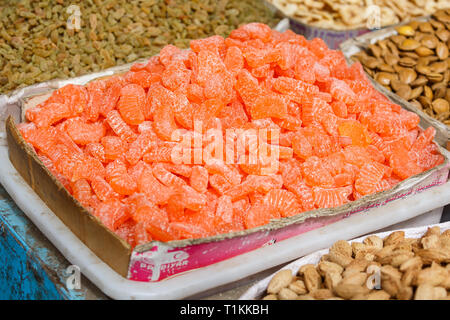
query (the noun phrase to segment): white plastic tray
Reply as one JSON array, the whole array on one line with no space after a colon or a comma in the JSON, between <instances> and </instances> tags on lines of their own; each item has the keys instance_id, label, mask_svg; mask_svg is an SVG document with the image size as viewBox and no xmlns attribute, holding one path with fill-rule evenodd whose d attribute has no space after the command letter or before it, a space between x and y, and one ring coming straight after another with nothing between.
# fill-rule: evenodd
<instances>
[{"instance_id":1,"label":"white plastic tray","mask_svg":"<svg viewBox=\"0 0 450 320\"><path fill-rule=\"evenodd\" d=\"M32 221L66 258L73 264L78 266L83 274L103 292L108 296L114 299L181 299L236 281L240 280L257 273L293 260L320 249L328 247L338 239L350 239L408 220L435 209L442 210L443 206L450 203L450 182L428 189L408 198L393 201L383 206L364 213L356 214L332 224L273 244L206 267L201 268L158 282L136 282L123 278L104 263L73 234L53 213L35 193L14 168L9 160L7 146L0 136L0 182L16 203Z\"/></svg>"},{"instance_id":2,"label":"white plastic tray","mask_svg":"<svg viewBox=\"0 0 450 320\"><path fill-rule=\"evenodd\" d=\"M242 300L249 300L260 299L266 290L269 283L272 278L279 270L277 271L258 282L248 289L239 299ZM292 262L280 269L281 270L289 269L295 273L302 265L309 264L317 264L320 260L323 255L328 253L329 249L320 250ZM428 227L436 225L440 227L442 232L450 228L450 221L445 223L428 225L420 227L412 228L400 228L394 230L404 230L406 238L419 238L427 231ZM379 233L374 234L382 238L383 238L390 234L390 233L394 231L389 231L385 232ZM364 235L363 237L357 238L349 242L361 242L369 235Z\"/></svg>"}]
</instances>

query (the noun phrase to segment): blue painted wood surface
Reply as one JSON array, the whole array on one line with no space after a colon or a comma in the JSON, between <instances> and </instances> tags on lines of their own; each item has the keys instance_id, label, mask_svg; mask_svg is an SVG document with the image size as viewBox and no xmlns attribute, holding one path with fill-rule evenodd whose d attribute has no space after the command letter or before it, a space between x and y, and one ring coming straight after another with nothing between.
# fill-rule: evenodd
<instances>
[{"instance_id":1,"label":"blue painted wood surface","mask_svg":"<svg viewBox=\"0 0 450 320\"><path fill-rule=\"evenodd\" d=\"M102 299L106 297L85 278L81 276L81 288L77 290L67 288L66 281L71 274L66 271L70 264L59 252L42 234L16 205L0 184L0 299L9 299L24 300L37 299L41 300L46 299L56 300L65 299L79 300L84 299Z\"/></svg>"}]
</instances>

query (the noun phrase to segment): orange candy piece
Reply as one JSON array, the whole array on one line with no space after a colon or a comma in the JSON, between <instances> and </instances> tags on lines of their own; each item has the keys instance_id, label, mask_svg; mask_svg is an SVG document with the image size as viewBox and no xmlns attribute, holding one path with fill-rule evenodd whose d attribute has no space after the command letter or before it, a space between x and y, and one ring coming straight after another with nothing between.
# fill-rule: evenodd
<instances>
[{"instance_id":1,"label":"orange candy piece","mask_svg":"<svg viewBox=\"0 0 450 320\"><path fill-rule=\"evenodd\" d=\"M97 159L90 156L86 155L76 163L73 169L73 174L71 180L74 182L79 179L83 179L92 180L97 176L104 177L105 175L105 169L102 163Z\"/></svg>"},{"instance_id":2,"label":"orange candy piece","mask_svg":"<svg viewBox=\"0 0 450 320\"><path fill-rule=\"evenodd\" d=\"M201 193L207 192L206 191L208 187L209 175L208 170L201 166L195 166L192 168L192 172L190 176L190 184L192 188Z\"/></svg>"},{"instance_id":3,"label":"orange candy piece","mask_svg":"<svg viewBox=\"0 0 450 320\"><path fill-rule=\"evenodd\" d=\"M270 207L279 212L282 217L288 217L296 215L302 212L302 208L295 195L291 192L286 190L278 189L271 189L266 195L264 200Z\"/></svg>"},{"instance_id":4,"label":"orange candy piece","mask_svg":"<svg viewBox=\"0 0 450 320\"><path fill-rule=\"evenodd\" d=\"M281 119L287 115L287 103L285 99L281 96L276 94L269 94L258 97L255 101L255 105L251 107L250 112L252 119L262 119L272 117Z\"/></svg>"},{"instance_id":5,"label":"orange candy piece","mask_svg":"<svg viewBox=\"0 0 450 320\"><path fill-rule=\"evenodd\" d=\"M107 180L115 192L116 192L122 195L131 195L135 192L137 188L137 184L135 180L128 174L127 169L125 163L119 160L115 160L106 166L106 176Z\"/></svg>"},{"instance_id":6,"label":"orange candy piece","mask_svg":"<svg viewBox=\"0 0 450 320\"><path fill-rule=\"evenodd\" d=\"M133 165L137 163L143 156L147 151L156 145L156 138L154 133L150 131L145 131L138 136L136 140L131 143L126 153L125 152L125 157L130 164Z\"/></svg>"},{"instance_id":7,"label":"orange candy piece","mask_svg":"<svg viewBox=\"0 0 450 320\"><path fill-rule=\"evenodd\" d=\"M244 219L244 224L247 229L253 228L255 227L262 226L269 223L273 219L279 219L281 216L277 209L276 211L263 201L255 203L248 211Z\"/></svg>"},{"instance_id":8,"label":"orange candy piece","mask_svg":"<svg viewBox=\"0 0 450 320\"><path fill-rule=\"evenodd\" d=\"M106 180L99 176L95 176L92 180L91 182L91 186L94 192L98 198L102 201L119 198L119 194L117 194Z\"/></svg>"},{"instance_id":9,"label":"orange candy piece","mask_svg":"<svg viewBox=\"0 0 450 320\"><path fill-rule=\"evenodd\" d=\"M92 199L93 193L88 181L84 179L79 179L72 184L72 188L73 196L84 206L89 207Z\"/></svg>"},{"instance_id":10,"label":"orange candy piece","mask_svg":"<svg viewBox=\"0 0 450 320\"><path fill-rule=\"evenodd\" d=\"M121 89L120 96L117 107L122 117L127 124L132 125L138 125L144 121L143 106L145 102L146 98L146 94L143 88L136 84L129 84Z\"/></svg>"},{"instance_id":11,"label":"orange candy piece","mask_svg":"<svg viewBox=\"0 0 450 320\"><path fill-rule=\"evenodd\" d=\"M105 135L105 128L102 122L91 123L93 124L82 122L81 119L78 121L72 121L66 125L66 130L68 134L73 141L79 145L86 145L92 143L99 142L101 138Z\"/></svg>"},{"instance_id":12,"label":"orange candy piece","mask_svg":"<svg viewBox=\"0 0 450 320\"><path fill-rule=\"evenodd\" d=\"M143 171L138 179L138 188L139 192L145 194L150 201L156 204L166 204L172 193L171 189L167 187L158 181L154 176L151 168L148 168L143 170Z\"/></svg>"},{"instance_id":13,"label":"orange candy piece","mask_svg":"<svg viewBox=\"0 0 450 320\"><path fill-rule=\"evenodd\" d=\"M95 210L94 215L98 217L105 226L114 231L116 230L125 222L130 218L130 216L125 207L120 201L116 199L112 199L107 201L101 202Z\"/></svg>"},{"instance_id":14,"label":"orange candy piece","mask_svg":"<svg viewBox=\"0 0 450 320\"><path fill-rule=\"evenodd\" d=\"M343 121L339 124L338 129L340 136L349 137L351 140L353 145L365 147L372 143L367 130L360 122L351 120L349 121Z\"/></svg>"},{"instance_id":15,"label":"orange candy piece","mask_svg":"<svg viewBox=\"0 0 450 320\"><path fill-rule=\"evenodd\" d=\"M363 195L370 194L376 192L377 186L385 175L385 166L376 162L372 162L374 163L369 163L363 166L360 171L355 181L355 188L359 193Z\"/></svg>"},{"instance_id":16,"label":"orange candy piece","mask_svg":"<svg viewBox=\"0 0 450 320\"><path fill-rule=\"evenodd\" d=\"M159 101L154 108L154 112L153 116L154 120L154 130L158 137L164 140L171 141L173 132L179 127L175 124L174 112L170 105L163 101Z\"/></svg>"},{"instance_id":17,"label":"orange candy piece","mask_svg":"<svg viewBox=\"0 0 450 320\"><path fill-rule=\"evenodd\" d=\"M238 47L229 47L226 54L224 61L226 67L228 71L232 73L233 75L237 75L241 70L244 66L244 60L242 52Z\"/></svg>"},{"instance_id":18,"label":"orange candy piece","mask_svg":"<svg viewBox=\"0 0 450 320\"><path fill-rule=\"evenodd\" d=\"M135 133L128 125L121 116L117 110L111 110L107 115L106 120L109 125L116 135L128 142L130 142L134 141L137 137Z\"/></svg>"},{"instance_id":19,"label":"orange candy piece","mask_svg":"<svg viewBox=\"0 0 450 320\"><path fill-rule=\"evenodd\" d=\"M319 158L312 156L305 161L302 166L302 172L304 181L310 186L331 187L333 186L333 179L330 173L325 166L322 160Z\"/></svg>"},{"instance_id":20,"label":"orange candy piece","mask_svg":"<svg viewBox=\"0 0 450 320\"><path fill-rule=\"evenodd\" d=\"M339 206L344 204L350 201L349 198L352 192L352 186L346 186L348 187L329 188L313 187L312 192L313 190L313 197L316 208L330 208Z\"/></svg>"}]
</instances>

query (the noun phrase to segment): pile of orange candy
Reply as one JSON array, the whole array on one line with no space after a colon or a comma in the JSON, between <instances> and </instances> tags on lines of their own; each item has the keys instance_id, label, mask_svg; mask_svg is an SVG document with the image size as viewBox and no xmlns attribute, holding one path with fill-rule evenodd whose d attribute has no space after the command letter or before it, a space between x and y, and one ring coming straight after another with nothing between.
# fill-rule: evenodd
<instances>
[{"instance_id":1,"label":"pile of orange candy","mask_svg":"<svg viewBox=\"0 0 450 320\"><path fill-rule=\"evenodd\" d=\"M280 33L263 24L251 23L233 31L227 39L217 36L191 41L189 51L168 45L146 63L133 65L125 74L94 81L84 86L68 85L55 91L48 100L26 111L27 122L17 125L25 140L33 147L44 164L78 201L109 228L133 246L153 240L168 241L176 239L199 238L248 229L267 224L272 220L295 215L314 209L336 207L370 194L389 189L405 179L441 164L444 160L433 140L435 129L420 130L418 116L391 102L372 87L358 63L348 67L341 52L329 49L321 39L308 40L290 31Z\"/></svg>"}]
</instances>

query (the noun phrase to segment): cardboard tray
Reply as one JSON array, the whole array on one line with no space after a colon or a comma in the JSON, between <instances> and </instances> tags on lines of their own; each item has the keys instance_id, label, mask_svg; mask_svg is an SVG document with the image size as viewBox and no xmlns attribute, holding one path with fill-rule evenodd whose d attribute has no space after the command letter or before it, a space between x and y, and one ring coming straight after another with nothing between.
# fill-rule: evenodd
<instances>
[{"instance_id":1,"label":"cardboard tray","mask_svg":"<svg viewBox=\"0 0 450 320\"><path fill-rule=\"evenodd\" d=\"M385 95L392 101L402 106L409 111L416 113L421 119L420 124L424 129L432 125L436 130L435 140L442 146L450 150L450 126L447 126L441 122L433 118L399 96L383 87L374 79L370 75L366 73L367 76L378 91L382 92ZM398 34L394 27L389 27L381 30L374 31L344 42L340 45L340 49L343 53L348 63L353 64L351 57L358 52L366 49L368 45L393 35ZM426 21L428 17L424 17L415 20L422 21Z\"/></svg>"}]
</instances>

